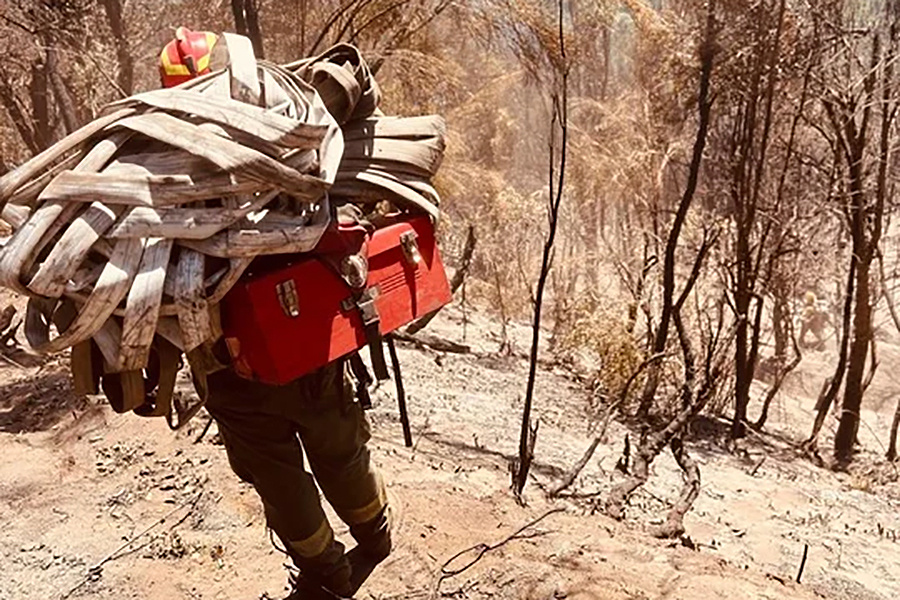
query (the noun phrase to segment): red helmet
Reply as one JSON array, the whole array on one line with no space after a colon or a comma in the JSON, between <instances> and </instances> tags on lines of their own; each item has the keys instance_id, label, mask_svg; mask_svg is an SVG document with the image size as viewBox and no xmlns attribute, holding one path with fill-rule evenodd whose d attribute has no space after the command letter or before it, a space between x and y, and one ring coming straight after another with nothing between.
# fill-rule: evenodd
<instances>
[{"instance_id":1,"label":"red helmet","mask_svg":"<svg viewBox=\"0 0 900 600\"><path fill-rule=\"evenodd\" d=\"M159 57L159 68L162 85L167 88L175 86L210 71L210 59L213 48L218 38L213 32L195 32L185 27L177 27L175 39L166 44Z\"/></svg>"}]
</instances>

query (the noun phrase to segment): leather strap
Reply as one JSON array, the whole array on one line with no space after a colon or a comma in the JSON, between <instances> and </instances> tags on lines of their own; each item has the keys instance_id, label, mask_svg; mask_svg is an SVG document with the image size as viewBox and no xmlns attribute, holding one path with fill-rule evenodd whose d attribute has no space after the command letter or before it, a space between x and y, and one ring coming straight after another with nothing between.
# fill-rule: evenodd
<instances>
[{"instance_id":1,"label":"leather strap","mask_svg":"<svg viewBox=\"0 0 900 600\"><path fill-rule=\"evenodd\" d=\"M181 351L175 346L160 336L157 336L154 346L159 358L159 368L158 383L155 393L147 394L145 402L133 410L136 414L147 417L166 416L171 412L172 402L177 375L181 362Z\"/></svg>"}]
</instances>

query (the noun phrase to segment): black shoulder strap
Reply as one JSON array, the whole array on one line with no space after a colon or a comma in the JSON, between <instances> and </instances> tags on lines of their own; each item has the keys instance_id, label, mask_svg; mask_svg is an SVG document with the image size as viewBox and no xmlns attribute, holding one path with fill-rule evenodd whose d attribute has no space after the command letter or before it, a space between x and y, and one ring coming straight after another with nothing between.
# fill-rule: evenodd
<instances>
[{"instance_id":1,"label":"black shoulder strap","mask_svg":"<svg viewBox=\"0 0 900 600\"><path fill-rule=\"evenodd\" d=\"M393 336L389 334L385 338L389 351L392 363L398 400L398 405L405 446L412 447L413 443L409 418L407 408L405 390L403 384L399 360L396 351L394 344Z\"/></svg>"},{"instance_id":2,"label":"black shoulder strap","mask_svg":"<svg viewBox=\"0 0 900 600\"><path fill-rule=\"evenodd\" d=\"M363 325L366 339L370 352L370 357L375 376L380 382L390 378L385 358L383 346L384 340L380 328L380 317L375 302L376 293L371 287L360 293L354 294L353 303L358 311Z\"/></svg>"}]
</instances>

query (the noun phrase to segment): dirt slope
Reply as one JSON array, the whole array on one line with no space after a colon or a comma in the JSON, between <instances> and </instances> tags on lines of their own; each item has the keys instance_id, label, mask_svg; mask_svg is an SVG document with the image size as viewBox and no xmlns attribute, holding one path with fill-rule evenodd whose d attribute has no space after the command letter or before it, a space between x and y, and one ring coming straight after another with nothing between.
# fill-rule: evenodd
<instances>
[{"instance_id":1,"label":"dirt slope","mask_svg":"<svg viewBox=\"0 0 900 600\"><path fill-rule=\"evenodd\" d=\"M401 347L416 446L404 449L390 383L377 392L378 405L372 412L375 456L385 473L396 514L397 550L371 577L357 597L377 599L402 598L892 598L900 594L896 483L881 485L859 476L837 475L795 460L787 445L772 438L748 445L743 454L729 455L706 442L690 447L702 463L704 488L686 527L697 550L653 539L645 533L675 496L680 479L673 462L664 456L655 466L650 485L633 499L626 522L618 523L591 512L590 494L608 489L624 430L615 429L573 492L577 496L550 504L540 490L578 457L590 438L585 394L562 372L542 370L536 396L541 425L528 507L519 507L508 494L508 456L516 446L518 410L526 366L522 359L496 357L491 321L476 314L463 341L459 310L450 310L433 324L433 332L470 344L475 352L461 356ZM177 598L234 599L279 598L284 592L283 556L270 545L256 494L231 474L213 427L199 444L193 443L205 422L197 418L187 430L173 435L162 422L112 414L104 405L71 398L62 362L54 361L41 368L0 367L0 599L123 598L158 600ZM524 525L554 508L560 509L456 575L439 581L442 563L470 545L499 543ZM793 395L776 408L777 428L790 432L811 408L808 398ZM802 585L793 584L805 543L809 553ZM153 527L124 552L114 554L128 539ZM456 570L475 556L469 551L447 567ZM110 555L114 557L86 578L89 569ZM522 350L527 331L515 329ZM871 421L884 428L887 418L882 414ZM766 459L753 476L749 474L765 453Z\"/></svg>"}]
</instances>

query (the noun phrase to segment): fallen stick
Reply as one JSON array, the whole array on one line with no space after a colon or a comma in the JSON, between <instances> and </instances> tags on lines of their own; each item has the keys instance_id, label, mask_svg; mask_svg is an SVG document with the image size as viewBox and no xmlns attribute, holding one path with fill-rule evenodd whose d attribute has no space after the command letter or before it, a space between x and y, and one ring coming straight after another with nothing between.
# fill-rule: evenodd
<instances>
[{"instance_id":1,"label":"fallen stick","mask_svg":"<svg viewBox=\"0 0 900 600\"><path fill-rule=\"evenodd\" d=\"M103 565L116 559L123 555L122 553L138 540L160 525L164 524L166 520L178 511L186 507L190 506L190 508L184 516L172 525L171 529L183 522L186 518L192 514L204 492L201 491L192 499L182 503L171 510L152 524L136 535L132 537L107 556L93 566L88 569L87 575L83 577L81 581L60 598L60 600L65 600L84 585L93 579L99 577Z\"/></svg>"},{"instance_id":2,"label":"fallen stick","mask_svg":"<svg viewBox=\"0 0 900 600\"><path fill-rule=\"evenodd\" d=\"M796 581L798 584L800 583L807 559L809 546L805 542L804 549L798 573L796 577Z\"/></svg>"},{"instance_id":3,"label":"fallen stick","mask_svg":"<svg viewBox=\"0 0 900 600\"><path fill-rule=\"evenodd\" d=\"M471 353L471 346L460 344L426 333L421 333L414 336L408 334L397 332L393 332L392 337L397 340L410 343L420 349L430 348L434 350L451 353L464 354Z\"/></svg>"},{"instance_id":4,"label":"fallen stick","mask_svg":"<svg viewBox=\"0 0 900 600\"><path fill-rule=\"evenodd\" d=\"M521 538L523 532L537 524L549 516L564 511L564 507L558 507L547 511L540 516L530 521L502 540L494 544L481 543L471 546L456 553L443 563L432 587L431 598L436 598L440 592L439 588L442 582L467 570L479 561L487 552L498 549L513 540ZM456 559L471 551L476 551L476 556L459 568L448 570L448 566Z\"/></svg>"},{"instance_id":5,"label":"fallen stick","mask_svg":"<svg viewBox=\"0 0 900 600\"><path fill-rule=\"evenodd\" d=\"M200 433L193 442L195 444L199 444L203 439L209 430L213 422L213 417L209 417L205 425Z\"/></svg>"},{"instance_id":6,"label":"fallen stick","mask_svg":"<svg viewBox=\"0 0 900 600\"><path fill-rule=\"evenodd\" d=\"M20 363L14 360L10 357L5 355L0 347L0 358L12 365L21 369L26 369L26 367Z\"/></svg>"},{"instance_id":7,"label":"fallen stick","mask_svg":"<svg viewBox=\"0 0 900 600\"><path fill-rule=\"evenodd\" d=\"M755 477L757 473L766 460L767 459L767 455L763 455L763 457L755 464L750 473L750 477Z\"/></svg>"}]
</instances>

